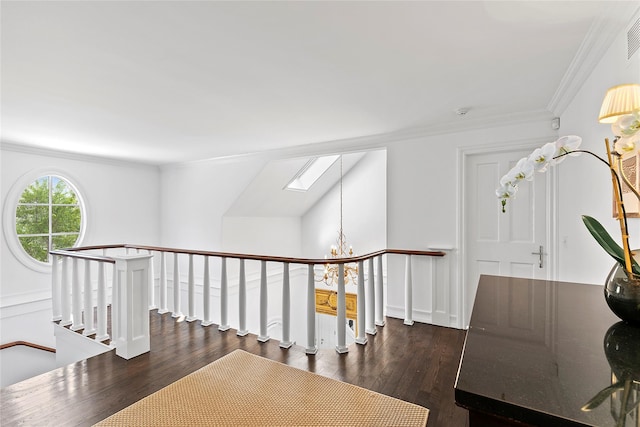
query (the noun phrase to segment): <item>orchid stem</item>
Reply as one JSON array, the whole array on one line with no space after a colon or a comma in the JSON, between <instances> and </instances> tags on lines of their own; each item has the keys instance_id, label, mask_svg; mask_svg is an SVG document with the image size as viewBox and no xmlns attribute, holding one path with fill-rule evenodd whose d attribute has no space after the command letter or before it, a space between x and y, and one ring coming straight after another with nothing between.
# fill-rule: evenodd
<instances>
[{"instance_id":1,"label":"orchid stem","mask_svg":"<svg viewBox=\"0 0 640 427\"><path fill-rule=\"evenodd\" d=\"M605 143L607 154L608 162L599 156L588 150L573 150L559 155L553 158L555 159L574 153L584 153L589 154L606 165L609 169L611 173L614 196L616 202L617 212L617 219L619 220L622 238L623 248L625 259L625 269L630 275L632 272L631 253L628 241L628 227L626 217L626 212L622 198L622 188L620 179L613 166L612 156L608 138L605 138Z\"/></svg>"},{"instance_id":2,"label":"orchid stem","mask_svg":"<svg viewBox=\"0 0 640 427\"><path fill-rule=\"evenodd\" d=\"M605 144L611 172L614 192L614 196L616 200L617 211L618 219L620 223L625 261L625 269L630 275L632 272L631 253L628 241L628 231L626 219L626 213L622 197L622 189L620 180L614 168L610 146L608 138L605 138Z\"/></svg>"}]
</instances>

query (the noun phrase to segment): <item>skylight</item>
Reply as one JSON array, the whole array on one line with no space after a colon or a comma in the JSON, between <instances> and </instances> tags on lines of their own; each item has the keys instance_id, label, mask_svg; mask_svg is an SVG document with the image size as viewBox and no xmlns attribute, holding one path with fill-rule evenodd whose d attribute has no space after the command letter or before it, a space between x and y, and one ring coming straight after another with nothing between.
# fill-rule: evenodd
<instances>
[{"instance_id":1,"label":"skylight","mask_svg":"<svg viewBox=\"0 0 640 427\"><path fill-rule=\"evenodd\" d=\"M329 168L341 155L332 155L328 156L317 157L308 161L296 174L290 182L286 185L285 189L296 191L307 191Z\"/></svg>"}]
</instances>

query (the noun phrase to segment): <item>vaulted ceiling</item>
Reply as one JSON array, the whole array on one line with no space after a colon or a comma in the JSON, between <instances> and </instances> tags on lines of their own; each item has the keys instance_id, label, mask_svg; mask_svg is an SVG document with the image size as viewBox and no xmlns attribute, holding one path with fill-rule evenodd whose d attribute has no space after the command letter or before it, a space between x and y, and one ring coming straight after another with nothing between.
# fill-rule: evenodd
<instances>
[{"instance_id":1,"label":"vaulted ceiling","mask_svg":"<svg viewBox=\"0 0 640 427\"><path fill-rule=\"evenodd\" d=\"M411 132L434 132L453 127L480 126L498 119L524 117L551 117L561 112L581 82L573 70L594 62L638 6L635 1L531 1L313 2L115 1L1 1L1 98L2 142L161 164L278 150L304 149L312 144L356 144ZM455 114L458 108L469 108L465 116Z\"/></svg>"}]
</instances>

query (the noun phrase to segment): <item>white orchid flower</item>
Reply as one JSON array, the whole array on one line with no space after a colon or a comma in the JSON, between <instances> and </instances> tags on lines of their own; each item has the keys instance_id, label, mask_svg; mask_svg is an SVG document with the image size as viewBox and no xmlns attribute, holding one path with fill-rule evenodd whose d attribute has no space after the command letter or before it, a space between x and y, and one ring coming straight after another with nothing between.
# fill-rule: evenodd
<instances>
[{"instance_id":1,"label":"white orchid flower","mask_svg":"<svg viewBox=\"0 0 640 427\"><path fill-rule=\"evenodd\" d=\"M633 113L621 116L612 125L612 131L616 136L625 137L630 137L636 134L640 131L640 110L633 111Z\"/></svg>"},{"instance_id":2,"label":"white orchid flower","mask_svg":"<svg viewBox=\"0 0 640 427\"><path fill-rule=\"evenodd\" d=\"M539 172L545 172L553 159L554 155L556 151L556 144L553 142L545 144L543 147L537 149L529 156L528 160L534 165L534 169Z\"/></svg>"},{"instance_id":3,"label":"white orchid flower","mask_svg":"<svg viewBox=\"0 0 640 427\"><path fill-rule=\"evenodd\" d=\"M513 198L515 195L517 191L517 186L515 186L507 184L508 185L503 185L497 189L496 190L496 194L498 198L503 199Z\"/></svg>"},{"instance_id":4,"label":"white orchid flower","mask_svg":"<svg viewBox=\"0 0 640 427\"><path fill-rule=\"evenodd\" d=\"M640 151L640 132L634 135L629 137L623 137L617 140L614 146L614 150L624 158L630 157L634 155Z\"/></svg>"},{"instance_id":5,"label":"white orchid flower","mask_svg":"<svg viewBox=\"0 0 640 427\"><path fill-rule=\"evenodd\" d=\"M578 149L582 141L581 137L574 135L570 135L568 136L564 136L555 141L556 150L554 154L554 158L552 161L552 166L560 163L567 157L566 154ZM573 156L579 155L581 153L574 153Z\"/></svg>"},{"instance_id":6,"label":"white orchid flower","mask_svg":"<svg viewBox=\"0 0 640 427\"><path fill-rule=\"evenodd\" d=\"M496 189L496 195L501 201L502 208L502 212L505 212L506 200L515 197L517 190L517 186L512 185L508 183Z\"/></svg>"},{"instance_id":7,"label":"white orchid flower","mask_svg":"<svg viewBox=\"0 0 640 427\"><path fill-rule=\"evenodd\" d=\"M520 159L514 167L506 174L501 178L500 183L501 186L508 184L515 186L522 180L526 180L530 181L533 179L534 169L534 165L525 157Z\"/></svg>"}]
</instances>

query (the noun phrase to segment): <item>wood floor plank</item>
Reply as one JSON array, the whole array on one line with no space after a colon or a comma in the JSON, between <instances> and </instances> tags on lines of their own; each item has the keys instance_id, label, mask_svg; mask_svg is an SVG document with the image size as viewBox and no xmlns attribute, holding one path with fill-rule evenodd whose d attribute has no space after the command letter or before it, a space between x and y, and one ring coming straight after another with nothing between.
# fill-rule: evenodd
<instances>
[{"instance_id":1,"label":"wood floor plank","mask_svg":"<svg viewBox=\"0 0 640 427\"><path fill-rule=\"evenodd\" d=\"M332 349L319 350L317 355L305 355L304 347L295 345L289 349L281 349L275 340L259 343L254 334L237 338L235 329L220 333L215 325L203 327L197 322L177 322L168 314L161 315L154 311L150 313L152 351L127 361L110 352L60 368L0 390L1 411L0 422L2 426L24 425L87 426L99 421L181 378L237 349L241 349L285 364L349 383L426 407L431 410L428 426L468 426L468 418L465 410L455 405L453 386L464 339L464 331L417 323L412 326L403 325L402 320L388 318L386 327L377 327L377 335L368 335L367 345L351 345L347 354L338 354Z\"/></svg>"}]
</instances>

